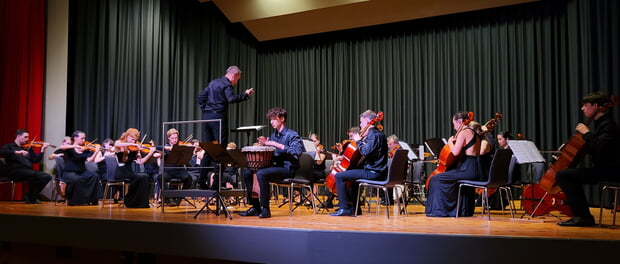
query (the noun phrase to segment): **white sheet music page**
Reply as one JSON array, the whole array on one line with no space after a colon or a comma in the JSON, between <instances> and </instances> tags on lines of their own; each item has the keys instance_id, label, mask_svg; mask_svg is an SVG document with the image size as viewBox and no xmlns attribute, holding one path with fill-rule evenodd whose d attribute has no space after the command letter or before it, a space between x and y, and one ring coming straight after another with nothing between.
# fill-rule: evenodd
<instances>
[{"instance_id":1,"label":"white sheet music page","mask_svg":"<svg viewBox=\"0 0 620 264\"><path fill-rule=\"evenodd\" d=\"M399 144L400 145L402 149L404 149L408 150L408 159L411 160L415 160L419 158L415 155L415 154L411 148L408 143L400 141Z\"/></svg>"},{"instance_id":2,"label":"white sheet music page","mask_svg":"<svg viewBox=\"0 0 620 264\"><path fill-rule=\"evenodd\" d=\"M508 144L513 153L517 159L517 162L520 164L542 162L546 162L542 156L536 146L532 141L522 140L508 140Z\"/></svg>"},{"instance_id":3,"label":"white sheet music page","mask_svg":"<svg viewBox=\"0 0 620 264\"><path fill-rule=\"evenodd\" d=\"M265 127L267 126L264 125L259 125L255 126L246 126L238 127L237 130L252 130L256 131L260 130Z\"/></svg>"},{"instance_id":4,"label":"white sheet music page","mask_svg":"<svg viewBox=\"0 0 620 264\"><path fill-rule=\"evenodd\" d=\"M304 149L305 147L306 152L310 152L312 151L316 152L317 150L315 145L314 144L311 140L303 139Z\"/></svg>"}]
</instances>

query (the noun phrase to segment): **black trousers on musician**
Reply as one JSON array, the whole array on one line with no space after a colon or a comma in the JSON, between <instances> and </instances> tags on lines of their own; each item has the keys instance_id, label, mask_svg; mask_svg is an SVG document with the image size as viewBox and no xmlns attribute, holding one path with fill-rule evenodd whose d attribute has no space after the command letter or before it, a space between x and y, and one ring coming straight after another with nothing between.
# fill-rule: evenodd
<instances>
[{"instance_id":1,"label":"black trousers on musician","mask_svg":"<svg viewBox=\"0 0 620 264\"><path fill-rule=\"evenodd\" d=\"M37 171L32 169L26 168L18 168L8 172L9 178L15 181L21 181L28 182L29 192L23 197L27 203L33 203L37 201L39 194L44 188L47 184L52 178L51 175L42 171Z\"/></svg>"},{"instance_id":2,"label":"black trousers on musician","mask_svg":"<svg viewBox=\"0 0 620 264\"><path fill-rule=\"evenodd\" d=\"M603 181L620 181L620 177L617 176L617 173L620 168L577 168L561 170L556 175L556 180L558 184L567 197L567 202L571 209L574 216L589 218L593 217L590 212L588 202L583 187L584 184L594 184Z\"/></svg>"}]
</instances>

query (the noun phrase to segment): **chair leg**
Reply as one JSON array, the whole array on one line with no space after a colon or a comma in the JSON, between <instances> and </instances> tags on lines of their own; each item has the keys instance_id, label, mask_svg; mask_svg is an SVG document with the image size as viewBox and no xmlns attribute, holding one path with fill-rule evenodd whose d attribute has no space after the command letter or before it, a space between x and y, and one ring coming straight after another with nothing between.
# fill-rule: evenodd
<instances>
[{"instance_id":1,"label":"chair leg","mask_svg":"<svg viewBox=\"0 0 620 264\"><path fill-rule=\"evenodd\" d=\"M613 211L612 218L613 216L612 226L615 226L616 220L617 209L618 203L618 193L620 189L616 188L614 190L614 201L612 205L612 213Z\"/></svg>"},{"instance_id":2,"label":"chair leg","mask_svg":"<svg viewBox=\"0 0 620 264\"><path fill-rule=\"evenodd\" d=\"M14 201L15 187L15 182L13 181L11 181L11 194L10 201L12 202Z\"/></svg>"},{"instance_id":3,"label":"chair leg","mask_svg":"<svg viewBox=\"0 0 620 264\"><path fill-rule=\"evenodd\" d=\"M356 201L356 205L354 209L355 211L354 215L356 218L357 214L357 211L359 207L360 196L362 191L365 187L364 187L365 185L360 183L358 189ZM355 184L354 182L353 184Z\"/></svg>"},{"instance_id":4,"label":"chair leg","mask_svg":"<svg viewBox=\"0 0 620 264\"><path fill-rule=\"evenodd\" d=\"M459 184L457 197L456 214L456 218L460 217L459 216L460 205L461 199L461 194L460 196L461 192L462 184Z\"/></svg>"},{"instance_id":5,"label":"chair leg","mask_svg":"<svg viewBox=\"0 0 620 264\"><path fill-rule=\"evenodd\" d=\"M382 187L382 188L384 192L384 197L386 204L386 210L387 218L389 219L390 212L389 208L390 206L389 193L386 187ZM379 202L378 204L378 208L379 210L380 203L378 199L377 201Z\"/></svg>"},{"instance_id":6,"label":"chair leg","mask_svg":"<svg viewBox=\"0 0 620 264\"><path fill-rule=\"evenodd\" d=\"M483 210L485 209L487 210L488 220L489 221L491 220L490 213L490 207L488 197L488 188L486 187L484 187L483 194L484 197L483 202ZM500 194L500 200L501 198L501 192Z\"/></svg>"}]
</instances>

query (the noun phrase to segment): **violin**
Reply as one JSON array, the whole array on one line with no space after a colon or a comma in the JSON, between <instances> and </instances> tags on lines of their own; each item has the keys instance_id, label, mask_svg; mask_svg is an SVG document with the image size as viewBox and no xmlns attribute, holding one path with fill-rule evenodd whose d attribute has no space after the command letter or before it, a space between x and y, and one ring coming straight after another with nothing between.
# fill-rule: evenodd
<instances>
[{"instance_id":1,"label":"violin","mask_svg":"<svg viewBox=\"0 0 620 264\"><path fill-rule=\"evenodd\" d=\"M85 141L83 146L81 146L83 150L96 151L98 147L100 150L101 146L100 144L95 144L91 142L87 141Z\"/></svg>"},{"instance_id":2,"label":"violin","mask_svg":"<svg viewBox=\"0 0 620 264\"><path fill-rule=\"evenodd\" d=\"M21 146L23 148L30 148L34 147L39 148L43 147L44 143L45 144L47 143L43 141L33 141L26 143ZM56 146L54 145L49 144L48 146L51 147L56 148Z\"/></svg>"}]
</instances>

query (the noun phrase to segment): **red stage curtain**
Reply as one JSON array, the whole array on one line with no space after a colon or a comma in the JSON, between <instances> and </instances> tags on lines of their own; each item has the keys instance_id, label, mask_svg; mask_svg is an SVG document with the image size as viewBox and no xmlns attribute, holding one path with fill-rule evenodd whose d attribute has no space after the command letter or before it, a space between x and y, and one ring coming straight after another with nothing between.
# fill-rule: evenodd
<instances>
[{"instance_id":1,"label":"red stage curtain","mask_svg":"<svg viewBox=\"0 0 620 264\"><path fill-rule=\"evenodd\" d=\"M19 128L24 128L30 131L31 136L41 140L42 130L43 104L44 90L43 85L45 65L45 34L46 36L45 0L0 0L0 87L1 91L0 104L1 127L0 132L0 145L13 141L15 130ZM21 197L21 188L17 188L15 197ZM0 194L6 194L5 190L0 190ZM4 184L0 186L2 188L8 185Z\"/></svg>"}]
</instances>

